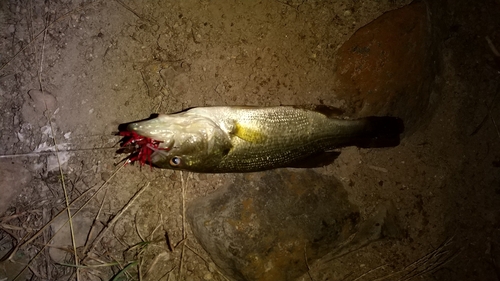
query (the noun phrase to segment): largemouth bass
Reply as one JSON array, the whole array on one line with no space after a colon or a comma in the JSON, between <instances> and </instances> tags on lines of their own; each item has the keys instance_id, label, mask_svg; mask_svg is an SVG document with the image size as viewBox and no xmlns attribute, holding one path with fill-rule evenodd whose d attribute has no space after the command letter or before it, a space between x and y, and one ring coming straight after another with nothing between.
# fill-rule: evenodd
<instances>
[{"instance_id":1,"label":"largemouth bass","mask_svg":"<svg viewBox=\"0 0 500 281\"><path fill-rule=\"evenodd\" d=\"M259 171L283 167L295 167L320 155L341 147L354 146L364 148L397 146L400 141L400 135L403 131L403 122L397 117L369 117L352 120L343 119L324 106L302 108L289 106L267 107L230 107L199 107L173 114L161 115L146 120L124 124L120 128L120 135L124 136L122 143L122 152L133 152L128 161L137 161L161 168L186 170L195 172L218 173Z\"/></svg>"}]
</instances>

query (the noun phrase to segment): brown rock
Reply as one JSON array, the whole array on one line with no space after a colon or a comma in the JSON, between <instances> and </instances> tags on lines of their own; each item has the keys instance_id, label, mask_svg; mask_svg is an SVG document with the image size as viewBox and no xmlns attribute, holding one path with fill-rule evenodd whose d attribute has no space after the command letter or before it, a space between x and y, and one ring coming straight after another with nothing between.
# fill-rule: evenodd
<instances>
[{"instance_id":1,"label":"brown rock","mask_svg":"<svg viewBox=\"0 0 500 281\"><path fill-rule=\"evenodd\" d=\"M269 172L238 175L234 183L207 196L190 203L187 213L196 237L211 256L215 263L229 276L237 280L293 280L307 271L304 255L306 251L310 263L329 252L350 236L353 232L359 216L357 208L349 203L346 192L334 177L322 177L314 172L306 170L291 170L283 169Z\"/></svg>"},{"instance_id":2,"label":"brown rock","mask_svg":"<svg viewBox=\"0 0 500 281\"><path fill-rule=\"evenodd\" d=\"M417 117L427 109L435 74L435 68L433 60L434 52L434 46L427 6L422 2L415 2L407 6L384 14L372 22L361 28L338 50L336 63L335 78L339 88L337 97L346 101L348 110L351 115L363 116L370 115L394 115L402 118L405 122L406 128L412 127L419 121Z\"/></svg>"},{"instance_id":3,"label":"brown rock","mask_svg":"<svg viewBox=\"0 0 500 281\"><path fill-rule=\"evenodd\" d=\"M258 280L263 281L294 280L308 271L305 256L309 265L325 255L339 256L361 247L384 236L395 236L397 227L387 225L387 211L384 210L358 227L359 215L357 208L348 201L346 192L339 181L332 177L322 176L310 170L281 169L262 173L242 174L236 176L235 182L205 197L199 198L189 203L187 214L195 236L214 261L226 275L236 280ZM352 237L356 229L360 230Z\"/></svg>"}]
</instances>

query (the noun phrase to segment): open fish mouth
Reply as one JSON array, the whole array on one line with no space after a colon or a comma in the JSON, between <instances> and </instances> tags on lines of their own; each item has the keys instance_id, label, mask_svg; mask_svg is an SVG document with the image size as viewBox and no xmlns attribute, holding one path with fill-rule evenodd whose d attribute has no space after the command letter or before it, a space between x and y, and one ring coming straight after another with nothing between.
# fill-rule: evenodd
<instances>
[{"instance_id":1,"label":"open fish mouth","mask_svg":"<svg viewBox=\"0 0 500 281\"><path fill-rule=\"evenodd\" d=\"M135 132L131 131L120 131L117 135L124 137L119 141L121 147L115 152L121 154L129 154L124 160L131 164L138 162L142 166L148 164L152 167L153 165L151 159L152 154L159 151L163 151L166 152L170 150L170 147L159 147L164 141L155 140L151 138L139 135Z\"/></svg>"}]
</instances>

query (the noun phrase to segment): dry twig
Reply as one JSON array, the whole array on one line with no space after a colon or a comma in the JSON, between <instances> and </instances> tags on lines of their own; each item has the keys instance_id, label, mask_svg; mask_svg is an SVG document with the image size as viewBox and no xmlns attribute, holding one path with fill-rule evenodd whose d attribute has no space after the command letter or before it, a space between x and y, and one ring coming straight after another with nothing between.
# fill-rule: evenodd
<instances>
[{"instance_id":1,"label":"dry twig","mask_svg":"<svg viewBox=\"0 0 500 281\"><path fill-rule=\"evenodd\" d=\"M183 171L180 171L181 182L182 196L182 240L180 241L183 241L180 259L179 272L179 279L182 279L182 275L183 263L185 252L185 246L187 238L185 220L185 189L187 182L189 178L189 172L188 172L186 177L186 181L184 181Z\"/></svg>"},{"instance_id":2,"label":"dry twig","mask_svg":"<svg viewBox=\"0 0 500 281\"><path fill-rule=\"evenodd\" d=\"M137 192L134 195L127 203L113 218L107 225L98 235L94 240L88 251L89 252L94 250L97 245L102 239L107 232L118 220L128 209L134 202L150 185L149 181L148 183Z\"/></svg>"},{"instance_id":3,"label":"dry twig","mask_svg":"<svg viewBox=\"0 0 500 281\"><path fill-rule=\"evenodd\" d=\"M117 169L96 191L78 210L73 213L73 217L77 215L110 181L126 164L125 163ZM23 247L29 244L34 240L41 234L42 234L45 229L49 227L51 223L61 215L67 211L64 209L57 214L47 223L29 239L21 244L16 249ZM61 230L62 230L68 221L65 222L54 234L50 240L43 246L20 272L16 276L13 281L18 279L21 275L36 258L42 253L46 246L50 244L53 239L57 234ZM90 188L84 192L78 197L70 203L70 206L81 199L94 188ZM17 252L13 251L10 256L12 256Z\"/></svg>"},{"instance_id":4,"label":"dry twig","mask_svg":"<svg viewBox=\"0 0 500 281\"><path fill-rule=\"evenodd\" d=\"M47 26L35 36L34 35L33 39L17 52L5 63L0 67L0 71L4 69L7 66L21 53L31 46L33 42L34 42L43 34L54 25L59 22L71 15L77 12L82 11L91 6L95 4L99 1L93 1L95 2L90 2L77 9L75 9L69 12L58 18Z\"/></svg>"}]
</instances>

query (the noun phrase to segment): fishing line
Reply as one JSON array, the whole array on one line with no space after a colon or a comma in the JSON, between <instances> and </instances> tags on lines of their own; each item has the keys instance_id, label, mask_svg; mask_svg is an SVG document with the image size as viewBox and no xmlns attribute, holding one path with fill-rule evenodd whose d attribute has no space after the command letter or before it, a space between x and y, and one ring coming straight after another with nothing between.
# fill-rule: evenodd
<instances>
[{"instance_id":1,"label":"fishing line","mask_svg":"<svg viewBox=\"0 0 500 281\"><path fill-rule=\"evenodd\" d=\"M87 151L106 150L117 149L117 147L112 146L114 147L104 147L90 148L70 149L54 151L49 151L31 152L27 153L9 154L0 155L0 159L7 158L28 157L34 157L44 155L60 153L65 152L83 152Z\"/></svg>"}]
</instances>

